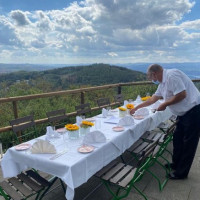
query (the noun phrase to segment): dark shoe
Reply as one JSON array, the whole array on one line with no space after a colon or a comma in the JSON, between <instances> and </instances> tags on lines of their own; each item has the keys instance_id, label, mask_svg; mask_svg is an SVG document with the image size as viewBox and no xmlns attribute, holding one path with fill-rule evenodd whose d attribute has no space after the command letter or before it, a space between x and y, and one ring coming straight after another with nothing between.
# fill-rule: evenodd
<instances>
[{"instance_id":1,"label":"dark shoe","mask_svg":"<svg viewBox=\"0 0 200 200\"><path fill-rule=\"evenodd\" d=\"M168 163L170 164L166 163L165 166L165 168L175 170L176 169L174 165L174 163Z\"/></svg>"},{"instance_id":2,"label":"dark shoe","mask_svg":"<svg viewBox=\"0 0 200 200\"><path fill-rule=\"evenodd\" d=\"M185 179L188 177L186 176L178 176L173 173L169 173L167 176L167 178L171 179L172 180L176 180Z\"/></svg>"}]
</instances>

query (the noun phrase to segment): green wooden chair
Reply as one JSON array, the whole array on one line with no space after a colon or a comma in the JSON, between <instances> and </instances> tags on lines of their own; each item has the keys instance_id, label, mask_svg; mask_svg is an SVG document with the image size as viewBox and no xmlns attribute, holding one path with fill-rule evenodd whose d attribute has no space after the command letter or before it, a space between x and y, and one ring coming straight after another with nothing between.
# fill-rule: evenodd
<instances>
[{"instance_id":1,"label":"green wooden chair","mask_svg":"<svg viewBox=\"0 0 200 200\"><path fill-rule=\"evenodd\" d=\"M59 128L64 127L64 126L66 123L67 117L65 109L61 109L52 111L46 113L47 117L48 117L49 125L55 127L55 128Z\"/></svg>"},{"instance_id":2,"label":"green wooden chair","mask_svg":"<svg viewBox=\"0 0 200 200\"><path fill-rule=\"evenodd\" d=\"M81 116L81 115L85 116L87 113L91 113L91 110L90 103L84 103L86 104L82 104L75 106L76 114L77 116Z\"/></svg>"},{"instance_id":3,"label":"green wooden chair","mask_svg":"<svg viewBox=\"0 0 200 200\"><path fill-rule=\"evenodd\" d=\"M119 95L114 96L115 103L118 103L116 104L122 105L124 102L124 98L122 94L117 94Z\"/></svg>"},{"instance_id":4,"label":"green wooden chair","mask_svg":"<svg viewBox=\"0 0 200 200\"><path fill-rule=\"evenodd\" d=\"M6 179L1 182L0 183L0 195L4 197L5 200L11 200L9 199L18 200L24 200L29 198L35 195L35 200L40 200L46 193L52 185L53 185L57 178L50 181L47 180L41 176L35 171L31 169L24 172L23 172L16 177L11 177L13 178Z\"/></svg>"},{"instance_id":5,"label":"green wooden chair","mask_svg":"<svg viewBox=\"0 0 200 200\"><path fill-rule=\"evenodd\" d=\"M101 108L109 107L111 103L110 104L110 99L108 98L99 98L101 99L97 99L97 103L100 109Z\"/></svg>"},{"instance_id":6,"label":"green wooden chair","mask_svg":"<svg viewBox=\"0 0 200 200\"><path fill-rule=\"evenodd\" d=\"M54 176L47 180L40 175L37 170L33 169L30 169L24 172L23 172L16 177L11 177L13 178L6 179L0 183L0 195L4 197L6 200L11 199L11 198L15 200L22 199L27 199L31 196L36 195L35 199L42 199L52 186L58 178ZM15 144L18 144L34 138L38 136L37 131L35 126L35 122L32 115L24 117L15 119L15 120L10 121L14 135L15 140ZM66 190L64 184L60 178L61 185L65 193Z\"/></svg>"},{"instance_id":7,"label":"green wooden chair","mask_svg":"<svg viewBox=\"0 0 200 200\"><path fill-rule=\"evenodd\" d=\"M135 165L128 165L120 162L114 161L113 161L96 173L96 176L101 179L104 184L113 197L112 199L115 200L119 200L127 197L129 194L132 188L133 188L146 200L147 200L147 198L145 194L137 188L135 184L141 180L145 173L151 159L152 159L152 155L155 147L156 147L157 141L151 143L147 148L143 149L143 150ZM117 188L116 192L115 189L112 186L118 187Z\"/></svg>"},{"instance_id":8,"label":"green wooden chair","mask_svg":"<svg viewBox=\"0 0 200 200\"><path fill-rule=\"evenodd\" d=\"M139 159L142 152L151 145L151 143L155 142L159 140L161 138L162 134L158 133L153 133L149 131L146 131L140 138L140 139L135 142L130 148L125 151L129 152L134 158L134 159L138 160ZM131 161L130 159L129 163ZM123 160L124 162L124 159Z\"/></svg>"},{"instance_id":9,"label":"green wooden chair","mask_svg":"<svg viewBox=\"0 0 200 200\"><path fill-rule=\"evenodd\" d=\"M167 131L165 135L164 133L160 139L159 138L158 144L154 150L154 152L152 158L149 163L149 165L146 170L148 172L157 180L159 186L159 190L162 191L166 184L168 180L168 176L167 176L170 171L171 171L170 167L165 167L165 165L160 161L160 157L162 159L170 166L170 163L163 154L166 152L171 154L171 153L167 148L170 142L172 141L173 137L173 133L175 129L176 125L177 124L172 124L172 125ZM163 181L156 175L157 174L153 172L152 173L151 168L155 163L159 164L165 171L165 176Z\"/></svg>"},{"instance_id":10,"label":"green wooden chair","mask_svg":"<svg viewBox=\"0 0 200 200\"><path fill-rule=\"evenodd\" d=\"M29 115L24 117L15 119L10 121L10 125L12 126L12 131L14 134L14 138L13 145L19 144L20 143L25 142L34 138L38 137L38 133L36 129L36 126L33 115Z\"/></svg>"}]
</instances>

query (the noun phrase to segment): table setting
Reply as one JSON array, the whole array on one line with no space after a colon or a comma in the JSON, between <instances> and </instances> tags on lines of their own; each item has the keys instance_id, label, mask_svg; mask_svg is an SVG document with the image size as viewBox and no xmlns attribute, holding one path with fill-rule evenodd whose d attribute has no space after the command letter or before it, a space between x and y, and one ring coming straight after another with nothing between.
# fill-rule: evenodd
<instances>
[{"instance_id":1,"label":"table setting","mask_svg":"<svg viewBox=\"0 0 200 200\"><path fill-rule=\"evenodd\" d=\"M46 134L40 137L21 144L22 146L17 149L17 146L8 149L2 160L3 177L11 177L15 176L27 168L34 168L61 178L67 185L66 198L69 200L73 200L74 194L74 189L84 183L99 170L120 155L135 142L136 142L143 133L156 127L157 124L168 119L172 115L170 111L166 109L165 111L152 113L152 105L142 110L138 110L137 115L145 115L145 117L138 119L126 112L134 106L134 102L132 101L126 101L121 108L110 109L103 108L101 114L89 118L85 118L77 115L75 124L66 124L65 127L55 130L51 127L47 127ZM81 131L83 128L88 130ZM121 115L121 111L125 114Z\"/></svg>"}]
</instances>

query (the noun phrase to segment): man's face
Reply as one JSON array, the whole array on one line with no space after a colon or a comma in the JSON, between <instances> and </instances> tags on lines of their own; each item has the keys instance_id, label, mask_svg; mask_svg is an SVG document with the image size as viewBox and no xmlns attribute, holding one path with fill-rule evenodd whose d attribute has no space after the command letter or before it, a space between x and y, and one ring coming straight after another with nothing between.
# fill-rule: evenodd
<instances>
[{"instance_id":1,"label":"man's face","mask_svg":"<svg viewBox=\"0 0 200 200\"><path fill-rule=\"evenodd\" d=\"M156 72L148 72L147 75L147 79L151 81L157 81L158 79L157 80L157 76Z\"/></svg>"}]
</instances>

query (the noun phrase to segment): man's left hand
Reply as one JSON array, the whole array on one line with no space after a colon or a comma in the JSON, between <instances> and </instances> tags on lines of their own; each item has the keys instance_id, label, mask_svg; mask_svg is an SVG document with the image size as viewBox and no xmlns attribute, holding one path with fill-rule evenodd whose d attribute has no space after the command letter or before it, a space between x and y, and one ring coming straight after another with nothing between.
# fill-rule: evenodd
<instances>
[{"instance_id":1,"label":"man's left hand","mask_svg":"<svg viewBox=\"0 0 200 200\"><path fill-rule=\"evenodd\" d=\"M166 109L167 105L164 103L160 104L160 105L157 109L157 111L162 111Z\"/></svg>"}]
</instances>

